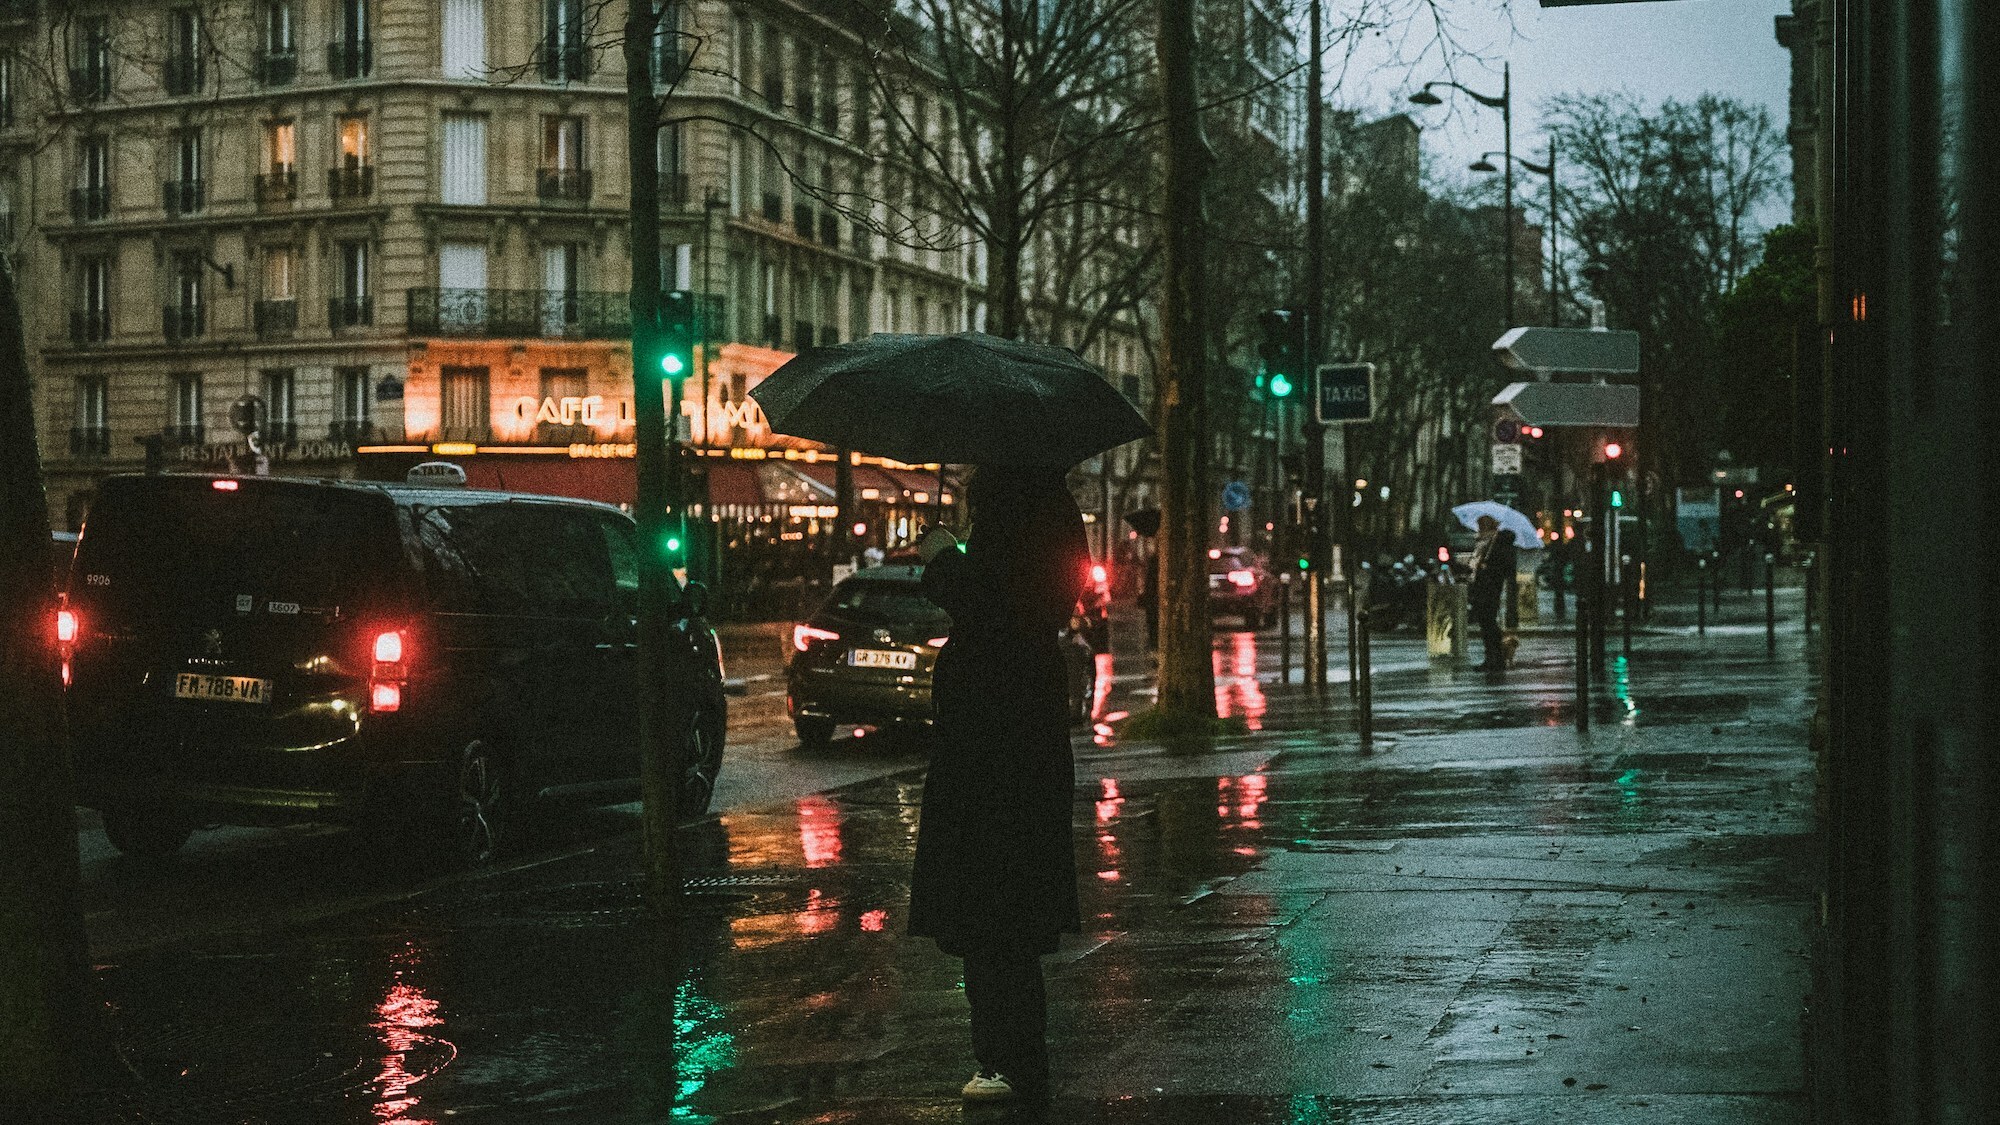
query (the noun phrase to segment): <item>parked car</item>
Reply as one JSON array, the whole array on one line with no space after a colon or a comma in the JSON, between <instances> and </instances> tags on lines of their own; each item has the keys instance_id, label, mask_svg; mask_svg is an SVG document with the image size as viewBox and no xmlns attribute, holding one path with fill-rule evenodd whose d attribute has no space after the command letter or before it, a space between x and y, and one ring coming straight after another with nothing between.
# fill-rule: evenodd
<instances>
[{"instance_id":1,"label":"parked car","mask_svg":"<svg viewBox=\"0 0 2000 1125\"><path fill-rule=\"evenodd\" d=\"M903 564L860 569L836 585L822 605L805 621L794 626L788 674L788 709L801 744L812 749L826 746L841 723L885 727L928 727L932 720L931 684L937 654L949 635L950 618L921 592L922 566ZM1081 718L1087 718L1095 685L1095 663L1089 647L1087 616L1079 613L1063 636L1064 651L1071 671L1071 704Z\"/></svg>"},{"instance_id":2,"label":"parked car","mask_svg":"<svg viewBox=\"0 0 2000 1125\"><path fill-rule=\"evenodd\" d=\"M1243 547L1210 548L1208 555L1209 602L1212 616L1240 616L1246 629L1259 629L1274 618L1278 584L1266 567L1261 557Z\"/></svg>"},{"instance_id":3,"label":"parked car","mask_svg":"<svg viewBox=\"0 0 2000 1125\"><path fill-rule=\"evenodd\" d=\"M513 839L528 802L543 794L634 790L638 771L637 538L632 520L612 507L583 501L446 487L218 476L117 476L104 481L81 534L61 614L76 769L83 804L100 810L111 843L134 856L170 855L198 825L365 821L380 813L449 830L443 838L456 859L483 864ZM690 649L689 676L675 687L692 701L681 812L706 810L722 755L726 718L718 650L691 587L673 636Z\"/></svg>"}]
</instances>

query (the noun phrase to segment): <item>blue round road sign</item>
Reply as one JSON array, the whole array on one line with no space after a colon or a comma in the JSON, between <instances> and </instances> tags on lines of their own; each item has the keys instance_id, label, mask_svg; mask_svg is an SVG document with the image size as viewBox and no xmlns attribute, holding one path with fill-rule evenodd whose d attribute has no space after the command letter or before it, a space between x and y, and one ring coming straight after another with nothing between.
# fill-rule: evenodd
<instances>
[{"instance_id":1,"label":"blue round road sign","mask_svg":"<svg viewBox=\"0 0 2000 1125\"><path fill-rule=\"evenodd\" d=\"M1240 481L1230 481L1222 490L1222 505L1226 511L1239 512L1247 509L1251 502L1251 490L1247 483Z\"/></svg>"}]
</instances>

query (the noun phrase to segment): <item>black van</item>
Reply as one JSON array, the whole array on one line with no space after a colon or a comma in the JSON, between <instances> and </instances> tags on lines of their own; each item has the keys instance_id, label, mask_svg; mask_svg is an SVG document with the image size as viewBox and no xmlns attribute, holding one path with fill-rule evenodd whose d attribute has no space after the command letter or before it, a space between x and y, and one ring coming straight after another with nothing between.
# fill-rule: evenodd
<instances>
[{"instance_id":1,"label":"black van","mask_svg":"<svg viewBox=\"0 0 2000 1125\"><path fill-rule=\"evenodd\" d=\"M450 828L449 848L467 863L485 863L513 834L524 800L553 791L626 790L637 775L637 537L633 522L615 508L590 502L449 487L224 476L118 476L103 481L76 546L61 630L80 801L101 811L109 840L130 855L169 855L201 824L352 823L381 812ZM680 799L683 814L707 810L722 753L726 715L717 647L692 587L675 632L689 647L694 714Z\"/></svg>"}]
</instances>

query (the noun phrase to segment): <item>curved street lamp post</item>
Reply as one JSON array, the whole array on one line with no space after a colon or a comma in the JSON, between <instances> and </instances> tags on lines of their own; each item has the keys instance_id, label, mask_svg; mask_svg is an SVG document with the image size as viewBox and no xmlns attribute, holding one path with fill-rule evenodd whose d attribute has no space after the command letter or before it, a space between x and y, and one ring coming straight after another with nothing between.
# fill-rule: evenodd
<instances>
[{"instance_id":1,"label":"curved street lamp post","mask_svg":"<svg viewBox=\"0 0 2000 1125\"><path fill-rule=\"evenodd\" d=\"M1506 329L1515 327L1514 292L1514 242L1512 228L1513 201L1512 180L1513 157L1511 147L1511 81L1510 64L1503 64L1503 89L1498 97L1481 94L1455 81L1435 80L1428 82L1417 92L1408 96L1411 103L1427 106L1441 105L1444 99L1431 92L1433 87L1443 86L1458 90L1483 105L1501 110L1503 118L1503 197L1505 304Z\"/></svg>"},{"instance_id":2,"label":"curved street lamp post","mask_svg":"<svg viewBox=\"0 0 2000 1125\"><path fill-rule=\"evenodd\" d=\"M1559 326L1557 284L1557 264L1559 213L1557 203L1557 144L1552 138L1549 142L1549 154L1546 164L1538 164L1525 158L1488 150L1480 159L1469 166L1470 170L1483 173L1491 173L1502 170L1491 163L1492 157L1501 156L1530 172L1548 177L1549 185L1549 245L1548 322L1551 327ZM1511 299L1512 278L1510 265L1509 279L1510 303ZM1511 248L1511 228L1508 240Z\"/></svg>"}]
</instances>

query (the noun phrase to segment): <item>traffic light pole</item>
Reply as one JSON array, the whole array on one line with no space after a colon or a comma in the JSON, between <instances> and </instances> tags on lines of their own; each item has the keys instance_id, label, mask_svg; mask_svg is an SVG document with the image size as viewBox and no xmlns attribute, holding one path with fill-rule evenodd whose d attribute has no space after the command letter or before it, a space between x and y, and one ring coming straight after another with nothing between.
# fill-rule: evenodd
<instances>
[{"instance_id":1,"label":"traffic light pole","mask_svg":"<svg viewBox=\"0 0 2000 1125\"><path fill-rule=\"evenodd\" d=\"M1322 7L1324 0L1310 2L1306 129L1306 242L1303 349L1302 359L1306 393L1304 484L1309 566L1305 575L1305 679L1316 693L1324 690L1327 680L1325 578L1329 561L1329 521L1335 514L1326 510L1325 454L1326 432L1316 413L1321 392L1318 365L1325 332L1322 320L1324 280Z\"/></svg>"}]
</instances>

